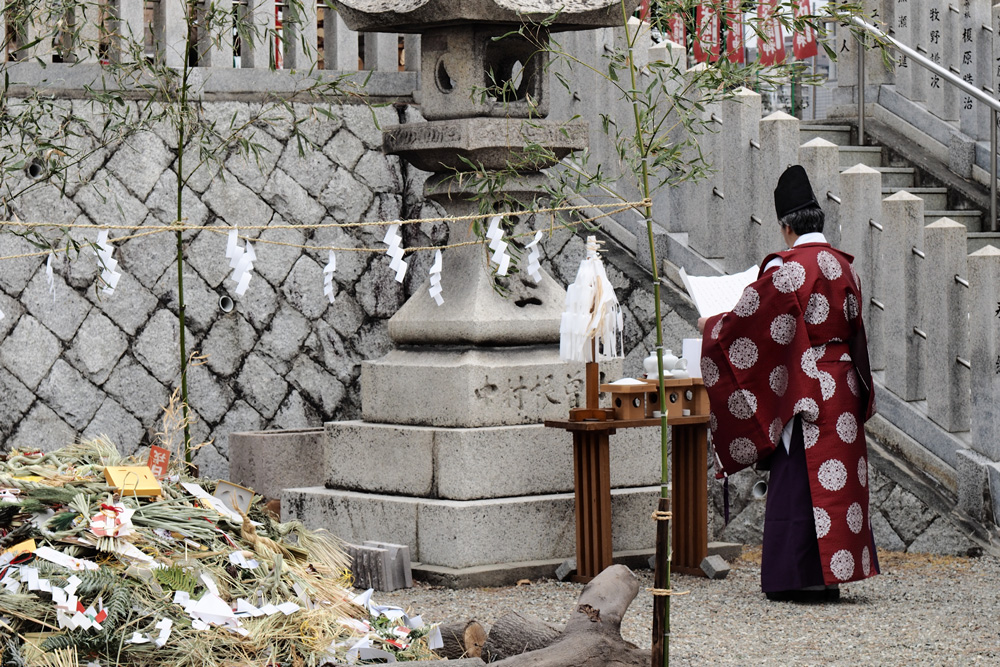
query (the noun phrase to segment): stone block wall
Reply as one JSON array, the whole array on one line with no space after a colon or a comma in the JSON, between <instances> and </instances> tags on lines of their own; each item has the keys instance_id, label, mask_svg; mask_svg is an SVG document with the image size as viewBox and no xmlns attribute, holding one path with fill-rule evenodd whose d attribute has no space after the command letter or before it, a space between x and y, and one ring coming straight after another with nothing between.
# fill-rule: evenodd
<instances>
[{"instance_id":1,"label":"stone block wall","mask_svg":"<svg viewBox=\"0 0 1000 667\"><path fill-rule=\"evenodd\" d=\"M184 191L184 215L188 224L266 226L264 231L245 229L241 235L257 239L253 278L244 297L236 297L225 252L227 236L205 230L183 232L187 348L207 357L187 374L195 442L211 441L194 455L204 475L227 478L229 432L319 426L326 421L360 417L359 363L383 356L391 346L386 321L425 280L433 258L429 252L407 256L411 267L402 286L395 282L384 253L338 252L333 305L323 295L323 271L328 254L296 247L382 248L382 228L307 228L303 225L432 217L443 213L421 199L425 175L381 153L381 132L415 111L345 104L300 125L309 142L303 149L290 134L289 117L254 126L247 137L260 146L258 162L233 153L193 172ZM106 434L123 451L132 453L155 437L162 408L179 382L176 241L174 233L160 233L113 244L122 276L113 295L102 294L94 287L100 267L91 249L54 259L51 294L44 257L3 260L0 270L0 368L0 440L5 448L58 448L78 438ZM8 218L82 225L72 236L91 243L98 233L88 225L161 225L175 220L177 148L169 127L158 127L103 149L71 173L66 197L49 185L8 201ZM653 304L648 277L622 261L623 269L608 267L626 316L627 373L637 374L652 344ZM574 279L585 246L574 230L561 229L542 241L545 268L563 286ZM669 344L679 347L681 337L694 335L691 309L675 294L676 308L664 308ZM451 236L448 224L404 225L405 246L446 244ZM206 118L249 118L253 104L230 101L203 104ZM32 252L37 249L19 236L0 232L0 257ZM5 193L15 192L30 179L26 174L3 183ZM231 296L237 305L227 314L218 304L223 294ZM82 102L73 102L77 115L91 114ZM80 143L97 146L96 137L85 133ZM298 105L295 115L308 118L308 108ZM131 232L114 230L112 240Z\"/></svg>"}]
</instances>

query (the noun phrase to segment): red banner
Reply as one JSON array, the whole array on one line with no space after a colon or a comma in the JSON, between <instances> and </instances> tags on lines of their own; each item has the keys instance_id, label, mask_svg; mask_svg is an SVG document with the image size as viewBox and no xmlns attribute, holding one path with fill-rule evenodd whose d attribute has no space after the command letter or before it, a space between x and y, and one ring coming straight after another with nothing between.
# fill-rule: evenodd
<instances>
[{"instance_id":1,"label":"red banner","mask_svg":"<svg viewBox=\"0 0 1000 667\"><path fill-rule=\"evenodd\" d=\"M745 63L745 45L744 22L742 7L742 0L726 0L726 11L725 15L727 23L726 48L728 61L735 63Z\"/></svg>"},{"instance_id":2,"label":"red banner","mask_svg":"<svg viewBox=\"0 0 1000 667\"><path fill-rule=\"evenodd\" d=\"M644 21L648 20L650 5L650 0L642 0L640 3L639 12L639 16L640 20Z\"/></svg>"},{"instance_id":3,"label":"red banner","mask_svg":"<svg viewBox=\"0 0 1000 667\"><path fill-rule=\"evenodd\" d=\"M668 31L669 29L668 39L673 42L680 45L686 49L686 31L683 14L673 14L668 19Z\"/></svg>"},{"instance_id":4,"label":"red banner","mask_svg":"<svg viewBox=\"0 0 1000 667\"><path fill-rule=\"evenodd\" d=\"M804 25L802 31L794 33L793 42L793 54L796 59L801 60L816 56L818 52L818 47L814 28L810 25ZM811 14L810 0L792 0L793 16L797 19L807 15Z\"/></svg>"},{"instance_id":5,"label":"red banner","mask_svg":"<svg viewBox=\"0 0 1000 667\"><path fill-rule=\"evenodd\" d=\"M719 59L720 43L720 22L717 7L710 3L697 6L696 19L696 30L693 42L693 54L696 61L701 62L709 61L714 62Z\"/></svg>"},{"instance_id":6,"label":"red banner","mask_svg":"<svg viewBox=\"0 0 1000 667\"><path fill-rule=\"evenodd\" d=\"M786 57L783 32L777 16L779 0L761 0L758 6L758 18L764 37L763 39L758 38L759 63L764 66L771 66L783 63Z\"/></svg>"}]
</instances>

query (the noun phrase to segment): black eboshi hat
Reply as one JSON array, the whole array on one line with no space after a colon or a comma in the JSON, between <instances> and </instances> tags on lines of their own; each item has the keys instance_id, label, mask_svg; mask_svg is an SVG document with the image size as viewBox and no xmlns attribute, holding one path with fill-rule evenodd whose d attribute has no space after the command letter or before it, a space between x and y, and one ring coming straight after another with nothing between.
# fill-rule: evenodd
<instances>
[{"instance_id":1,"label":"black eboshi hat","mask_svg":"<svg viewBox=\"0 0 1000 667\"><path fill-rule=\"evenodd\" d=\"M820 207L815 197L805 170L801 165L794 165L789 167L781 174L774 192L774 200L776 215L779 220L788 214L811 207Z\"/></svg>"}]
</instances>

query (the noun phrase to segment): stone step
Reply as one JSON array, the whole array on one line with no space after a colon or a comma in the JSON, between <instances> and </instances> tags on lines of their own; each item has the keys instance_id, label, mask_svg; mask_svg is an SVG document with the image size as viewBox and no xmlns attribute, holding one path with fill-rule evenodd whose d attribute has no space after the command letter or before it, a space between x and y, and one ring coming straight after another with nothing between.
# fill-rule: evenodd
<instances>
[{"instance_id":1,"label":"stone step","mask_svg":"<svg viewBox=\"0 0 1000 667\"><path fill-rule=\"evenodd\" d=\"M805 143L816 138L821 138L831 142L839 146L846 146L850 145L852 128L848 125L800 125L800 143Z\"/></svg>"},{"instance_id":2,"label":"stone step","mask_svg":"<svg viewBox=\"0 0 1000 667\"><path fill-rule=\"evenodd\" d=\"M861 164L876 168L882 166L882 148L879 146L839 146L840 167L846 168Z\"/></svg>"},{"instance_id":3,"label":"stone step","mask_svg":"<svg viewBox=\"0 0 1000 667\"><path fill-rule=\"evenodd\" d=\"M970 233L983 231L983 217L981 212L977 210L929 210L925 208L924 215L925 224L929 224L945 217L964 225Z\"/></svg>"},{"instance_id":4,"label":"stone step","mask_svg":"<svg viewBox=\"0 0 1000 667\"><path fill-rule=\"evenodd\" d=\"M282 521L299 519L310 529L325 529L346 542L385 541L409 546L412 559L424 565L452 568L486 567L497 564L568 558L575 553L574 493L551 494L464 501L458 501L335 490L319 487L286 489L282 494ZM657 506L660 489L657 485L611 490L612 544L615 551L651 549L655 541L655 527L649 516Z\"/></svg>"},{"instance_id":5,"label":"stone step","mask_svg":"<svg viewBox=\"0 0 1000 667\"><path fill-rule=\"evenodd\" d=\"M933 188L929 187L925 188L915 187L910 188L898 187L882 187L882 194L883 198L904 191L919 197L924 200L924 206L925 210L943 210L947 208L948 192L948 188Z\"/></svg>"},{"instance_id":6,"label":"stone step","mask_svg":"<svg viewBox=\"0 0 1000 667\"><path fill-rule=\"evenodd\" d=\"M916 170L911 167L877 167L878 171L882 174L882 187L896 187L906 189L915 187L916 175Z\"/></svg>"},{"instance_id":7,"label":"stone step","mask_svg":"<svg viewBox=\"0 0 1000 667\"><path fill-rule=\"evenodd\" d=\"M967 237L968 249L969 254L977 251L989 245L1000 249L1000 232L970 232Z\"/></svg>"}]
</instances>

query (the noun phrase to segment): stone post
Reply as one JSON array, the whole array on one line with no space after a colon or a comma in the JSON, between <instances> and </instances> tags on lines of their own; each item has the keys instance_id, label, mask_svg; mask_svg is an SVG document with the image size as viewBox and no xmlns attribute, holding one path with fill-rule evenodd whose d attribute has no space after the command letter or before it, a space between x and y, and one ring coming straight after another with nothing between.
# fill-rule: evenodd
<instances>
[{"instance_id":1,"label":"stone post","mask_svg":"<svg viewBox=\"0 0 1000 667\"><path fill-rule=\"evenodd\" d=\"M405 71L410 71L419 72L421 60L421 39L420 35L414 34L406 34L404 37L404 63Z\"/></svg>"},{"instance_id":2,"label":"stone post","mask_svg":"<svg viewBox=\"0 0 1000 667\"><path fill-rule=\"evenodd\" d=\"M751 142L760 146L761 96L745 87L736 92L733 98L724 102L722 106L722 117L727 131L720 148L724 153L722 191L725 197L725 210L722 222L723 235L720 240L726 245L724 267L729 274L743 271L759 262L761 258L749 255L749 240L758 225L750 219L754 208L754 195L751 188L752 154L758 151Z\"/></svg>"},{"instance_id":3,"label":"stone post","mask_svg":"<svg viewBox=\"0 0 1000 667\"><path fill-rule=\"evenodd\" d=\"M115 17L112 37L111 60L122 64L133 61L135 56L142 57L144 41L144 0L114 0L112 8ZM137 50L132 47L138 45Z\"/></svg>"},{"instance_id":4,"label":"stone post","mask_svg":"<svg viewBox=\"0 0 1000 667\"><path fill-rule=\"evenodd\" d=\"M957 29L959 15L951 3L934 3L926 4L922 10L927 12L924 28L927 35L922 39L929 59L946 69L953 67L957 69L956 52L961 48L960 33ZM956 120L958 116L958 104L957 89L936 74L928 74L927 104L930 111L943 120Z\"/></svg>"},{"instance_id":5,"label":"stone post","mask_svg":"<svg viewBox=\"0 0 1000 667\"><path fill-rule=\"evenodd\" d=\"M780 175L789 165L798 164L799 144L799 120L789 114L779 111L771 114L761 120L759 126L760 150L754 149L751 154L752 164L750 186L754 197L752 213L760 223L753 219L746 252L758 262L771 252L784 249L774 209L773 193Z\"/></svg>"},{"instance_id":6,"label":"stone post","mask_svg":"<svg viewBox=\"0 0 1000 667\"><path fill-rule=\"evenodd\" d=\"M101 33L97 6L89 5L84 7L70 7L67 11L67 20L77 33L77 39L73 41L72 30L62 34L63 50L67 61L82 63L97 63Z\"/></svg>"},{"instance_id":7,"label":"stone post","mask_svg":"<svg viewBox=\"0 0 1000 667\"><path fill-rule=\"evenodd\" d=\"M359 51L358 33L348 28L339 13L328 7L324 7L324 65L327 70L354 71L358 70Z\"/></svg>"},{"instance_id":8,"label":"stone post","mask_svg":"<svg viewBox=\"0 0 1000 667\"><path fill-rule=\"evenodd\" d=\"M680 231L681 220L676 217L674 212L675 188L669 187L661 187L653 193L653 211L655 221L665 229L673 232ZM684 47L669 41L664 41L648 49L648 59L650 63L662 62L667 63L678 70L681 75L678 79L683 80L683 74L687 71L686 61L687 55ZM682 127L672 128L670 135L673 141L679 141L683 131ZM676 114L672 114L664 124L669 127L673 126L672 118L676 118ZM596 143L592 135L591 140L592 148Z\"/></svg>"},{"instance_id":9,"label":"stone post","mask_svg":"<svg viewBox=\"0 0 1000 667\"><path fill-rule=\"evenodd\" d=\"M991 25L991 12L988 4L969 0L963 0L963 12L961 37L960 74L964 81L980 88L989 87L992 80L992 35L985 28ZM962 132L974 139L989 140L990 111L988 107L963 93L960 97L960 118Z\"/></svg>"},{"instance_id":10,"label":"stone post","mask_svg":"<svg viewBox=\"0 0 1000 667\"><path fill-rule=\"evenodd\" d=\"M859 164L840 173L840 194L842 202L840 206L841 238L839 247L854 256L854 267L860 279L862 293L866 299L862 306L868 341L871 367L876 370L884 368L884 338L882 330L883 312L871 303L872 299L884 304L884 276L881 269L880 248L882 232L871 223L881 224L881 173L867 165Z\"/></svg>"},{"instance_id":11,"label":"stone post","mask_svg":"<svg viewBox=\"0 0 1000 667\"><path fill-rule=\"evenodd\" d=\"M701 198L695 197L686 208L690 217L689 244L704 257L715 258L723 257L725 249L722 239L722 234L726 228L723 172L725 164L725 157L722 148L729 134L729 129L722 119L722 110L720 105L706 106L703 116L703 129L700 135L695 136L705 161L711 172L707 178L694 183L688 183L689 188L698 188L701 192ZM691 207L703 207L704 215L699 217Z\"/></svg>"},{"instance_id":12,"label":"stone post","mask_svg":"<svg viewBox=\"0 0 1000 667\"><path fill-rule=\"evenodd\" d=\"M1000 283L1000 250L993 246L988 246L968 256L970 292L970 327L972 410L972 448L993 461L1000 461L1000 321L997 288Z\"/></svg>"},{"instance_id":13,"label":"stone post","mask_svg":"<svg viewBox=\"0 0 1000 667\"><path fill-rule=\"evenodd\" d=\"M188 26L184 15L185 4L184 0L162 0L155 5L153 24L153 40L156 53L165 66L177 68L182 67L184 63L185 34ZM144 43L143 33L140 22L140 28L134 34L140 45ZM140 6L140 17L142 11Z\"/></svg>"},{"instance_id":14,"label":"stone post","mask_svg":"<svg viewBox=\"0 0 1000 667\"><path fill-rule=\"evenodd\" d=\"M924 364L925 342L916 331L922 331L921 268L917 262L923 262L913 250L922 248L924 202L921 198L904 191L890 196L883 200L883 223L884 228L882 262L885 268L886 299L883 303L885 310L884 334L885 338L885 386L907 402L924 398Z\"/></svg>"},{"instance_id":15,"label":"stone post","mask_svg":"<svg viewBox=\"0 0 1000 667\"><path fill-rule=\"evenodd\" d=\"M19 43L29 45L18 49L16 57L20 60L33 60L45 63L51 63L53 59L53 50L51 41L43 37L37 43L31 44L42 36L51 32L54 26L45 24L43 14L47 13L44 8L34 5L34 11L28 15L20 27L20 31L18 35ZM23 11L31 11L33 7L32 2L21 5ZM6 42L6 34L3 37Z\"/></svg>"},{"instance_id":16,"label":"stone post","mask_svg":"<svg viewBox=\"0 0 1000 667\"><path fill-rule=\"evenodd\" d=\"M250 26L251 34L250 39L242 41L240 52L242 68L267 69L271 67L273 60L272 53L274 48L275 14L274 0L254 0L246 5L239 5L240 17Z\"/></svg>"},{"instance_id":17,"label":"stone post","mask_svg":"<svg viewBox=\"0 0 1000 667\"><path fill-rule=\"evenodd\" d=\"M283 51L283 68L288 69L308 70L315 64L318 56L317 25L317 10L316 3L311 0L304 0L299 4L286 4L286 12L282 27L283 33L282 41Z\"/></svg>"},{"instance_id":18,"label":"stone post","mask_svg":"<svg viewBox=\"0 0 1000 667\"><path fill-rule=\"evenodd\" d=\"M857 94L856 89L858 81L857 59L861 44L851 28L837 26L836 41L832 45L838 55L837 66L838 88L845 91L837 95L836 104L857 104ZM880 54L869 49L865 55L866 103L874 103L877 98L878 88L881 84L894 82L894 73L886 68ZM894 5L885 0L863 0L862 9L867 16L876 15L890 21ZM880 5L886 4L885 8Z\"/></svg>"},{"instance_id":19,"label":"stone post","mask_svg":"<svg viewBox=\"0 0 1000 667\"><path fill-rule=\"evenodd\" d=\"M202 66L215 68L234 68L234 47L232 30L222 25L217 20L212 23L213 28L210 34L200 35L199 43L200 61ZM198 8L199 17L207 20L209 13L227 13L232 11L232 0L204 0Z\"/></svg>"},{"instance_id":20,"label":"stone post","mask_svg":"<svg viewBox=\"0 0 1000 667\"><path fill-rule=\"evenodd\" d=\"M825 214L824 234L829 242L836 247L840 247L841 236L840 221L840 204L830 196L840 198L840 177L839 150L836 145L822 138L816 138L799 147L799 162L806 170L816 197Z\"/></svg>"},{"instance_id":21,"label":"stone post","mask_svg":"<svg viewBox=\"0 0 1000 667\"><path fill-rule=\"evenodd\" d=\"M689 181L685 181L670 189L671 203L669 210L670 230L674 232L689 232L689 242L693 247L701 247L711 243L711 239L704 239L699 246L694 237L702 232L698 229L705 225L708 215L708 198L711 188L705 186L704 182L694 183ZM706 65L700 63L689 70L693 76ZM684 158L689 160L689 155Z\"/></svg>"},{"instance_id":22,"label":"stone post","mask_svg":"<svg viewBox=\"0 0 1000 667\"><path fill-rule=\"evenodd\" d=\"M367 33L364 38L364 61L365 69L386 72L393 72L398 71L398 35L393 33Z\"/></svg>"},{"instance_id":23,"label":"stone post","mask_svg":"<svg viewBox=\"0 0 1000 667\"><path fill-rule=\"evenodd\" d=\"M895 38L912 48L917 48L923 37L923 14L917 0L906 0L896 5L894 18L895 26ZM915 101L921 101L925 99L924 89L925 71L919 64L910 62L908 57L899 55L896 77L897 90L906 98Z\"/></svg>"},{"instance_id":24,"label":"stone post","mask_svg":"<svg viewBox=\"0 0 1000 667\"><path fill-rule=\"evenodd\" d=\"M928 415L937 423L950 432L970 430L970 372L958 359L969 361L969 289L958 281L967 279L967 231L965 226L948 218L942 218L924 228L924 244L928 254L922 265L924 272L922 300L933 305L934 316L925 318L927 336L927 391Z\"/></svg>"}]
</instances>

